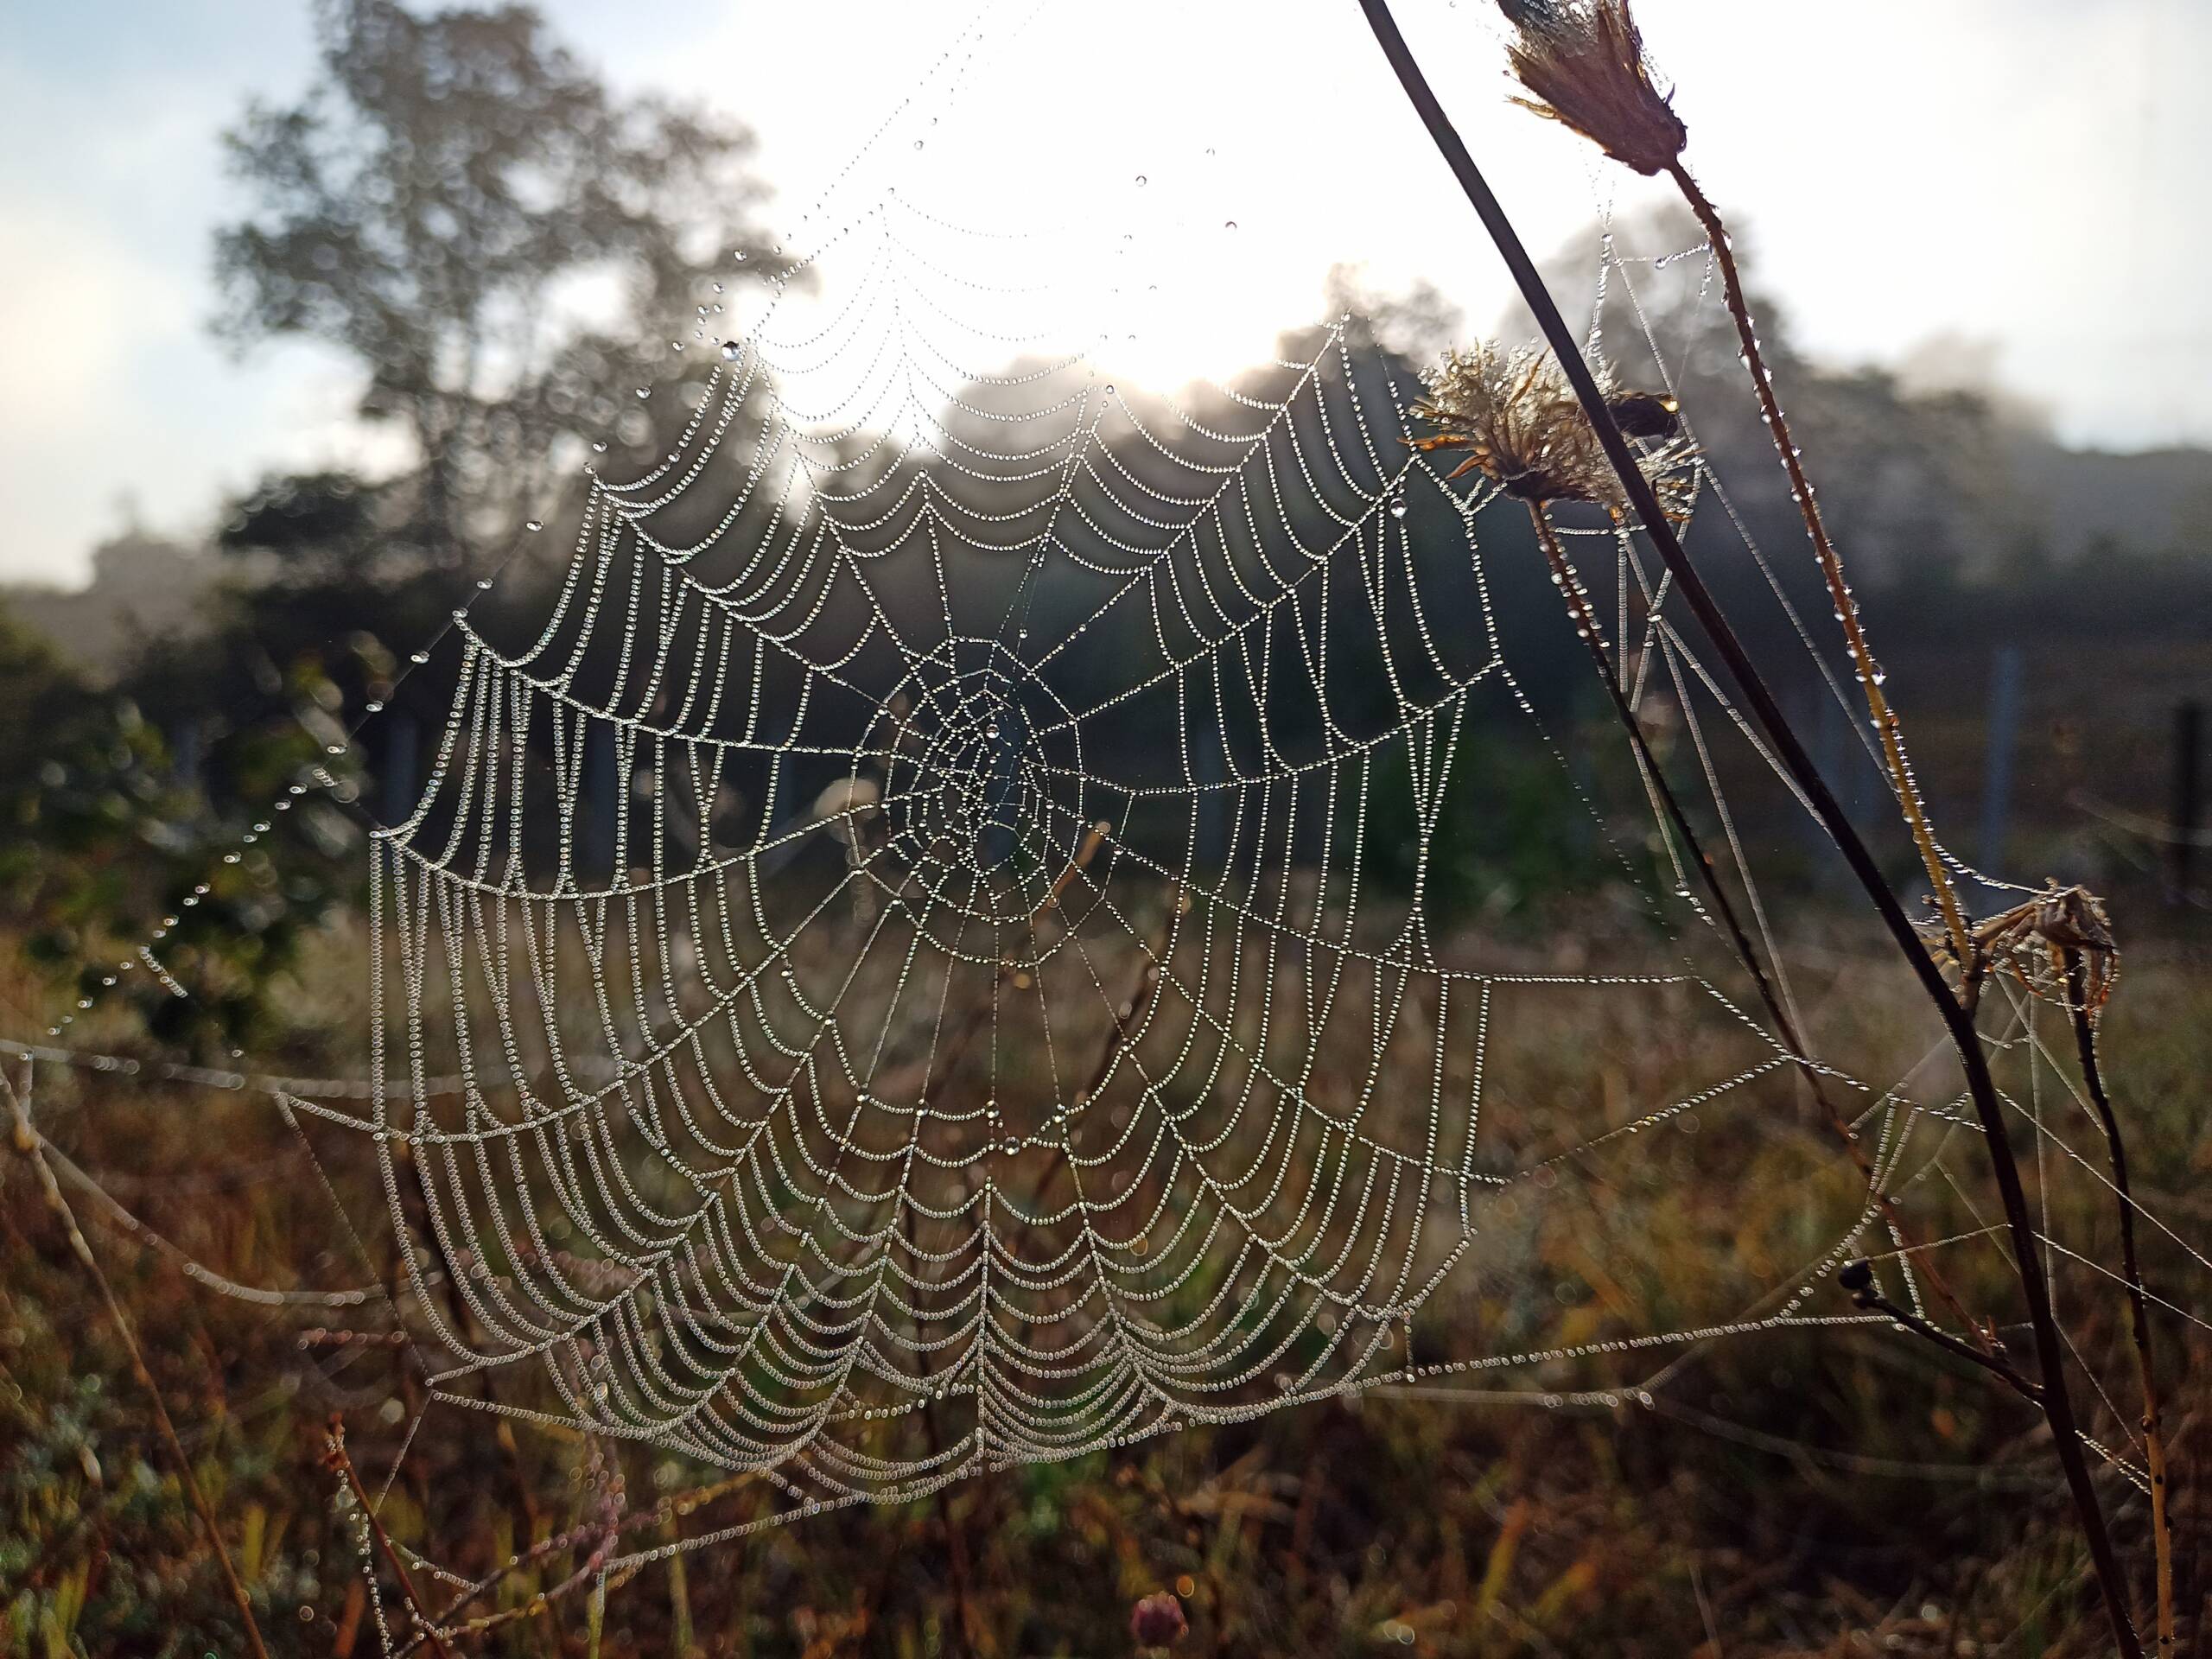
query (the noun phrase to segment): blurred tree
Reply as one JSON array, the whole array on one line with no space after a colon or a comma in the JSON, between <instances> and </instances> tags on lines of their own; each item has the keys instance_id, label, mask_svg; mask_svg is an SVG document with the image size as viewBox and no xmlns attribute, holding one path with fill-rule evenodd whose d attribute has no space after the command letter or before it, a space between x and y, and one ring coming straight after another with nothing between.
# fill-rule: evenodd
<instances>
[{"instance_id":1,"label":"blurred tree","mask_svg":"<svg viewBox=\"0 0 2212 1659\"><path fill-rule=\"evenodd\" d=\"M300 104L282 107L255 102L226 138L234 170L257 198L257 211L218 234L215 260L226 301L217 330L241 347L270 337L302 336L337 345L366 369L360 414L404 429L416 466L388 529L431 568L454 574L477 550L536 514L564 437L612 429L620 412L612 393L642 378L696 327L708 270L768 252L747 218L766 193L743 167L753 141L743 127L658 98L618 99L550 37L537 12L522 5L416 15L391 0L324 0L319 10L324 76Z\"/></svg>"},{"instance_id":2,"label":"blurred tree","mask_svg":"<svg viewBox=\"0 0 2212 1659\"><path fill-rule=\"evenodd\" d=\"M1757 266L1737 238L1763 342L1836 537L1862 586L1907 583L1917 589L1993 579L2033 533L2033 513L2020 497L2021 445L2052 447L2047 435L2023 427L2024 414L1980 389L1938 385L1878 367L1829 368L1808 358L1801 346L1789 308L1758 288ZM1595 317L1604 351L1626 386L1671 385L1750 529L1771 553L1793 553L1803 541L1786 482L1743 372L1732 323L1719 302L1700 230L1684 208L1674 204L1581 232L1546 266L1547 280L1570 316ZM1817 606L1810 565L1789 557L1779 561L1796 598ZM1599 308L1597 249L1607 236L1622 266L1610 276Z\"/></svg>"},{"instance_id":3,"label":"blurred tree","mask_svg":"<svg viewBox=\"0 0 2212 1659\"><path fill-rule=\"evenodd\" d=\"M292 336L337 346L362 370L359 414L404 434L405 461L380 480L332 470L269 477L233 503L218 540L231 565L198 630L147 640L108 699L95 699L54 664L0 636L0 690L21 728L0 721L10 784L0 791L19 855L0 859L0 887L37 953L79 997L131 992L150 1024L169 1036L235 1041L258 1015L295 938L357 887L359 768L389 760L377 730L345 741L362 703L392 695L398 653L432 639L467 575L531 518L553 518L550 480L572 469L588 437L664 442L683 397L641 410L626 389L711 359L712 274L734 270L733 250L765 265L772 251L749 222L766 191L744 168L753 143L743 127L653 97L618 98L550 36L536 11L517 5L416 12L391 0L320 0L321 76L296 105L251 104L226 140L253 209L217 235L218 333L238 347ZM118 963L156 928L189 1002ZM442 709L452 671L439 663L407 685L418 721ZM271 836L271 802L295 807Z\"/></svg>"},{"instance_id":4,"label":"blurred tree","mask_svg":"<svg viewBox=\"0 0 2212 1659\"><path fill-rule=\"evenodd\" d=\"M299 941L353 884L330 859L357 846L359 832L330 802L352 796L351 780L327 772L334 787L289 797L286 783L317 760L322 748L308 719L265 722L244 732L226 750L221 774L232 795L264 803L279 798L322 856L311 859L252 831L212 806L134 696L98 693L33 635L0 610L0 911L30 963L48 974L56 989L87 1001L111 994L128 996L153 1033L169 1039L232 1046L255 1030ZM283 680L280 689L303 710L331 703L328 683L310 661ZM193 999L176 998L135 953L149 938L160 938L164 970L193 985Z\"/></svg>"}]
</instances>

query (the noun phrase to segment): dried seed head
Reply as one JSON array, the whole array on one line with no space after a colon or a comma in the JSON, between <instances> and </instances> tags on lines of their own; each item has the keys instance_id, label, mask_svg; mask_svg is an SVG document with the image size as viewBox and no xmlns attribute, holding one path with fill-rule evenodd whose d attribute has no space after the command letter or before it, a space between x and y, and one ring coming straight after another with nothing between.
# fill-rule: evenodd
<instances>
[{"instance_id":1,"label":"dried seed head","mask_svg":"<svg viewBox=\"0 0 2212 1659\"><path fill-rule=\"evenodd\" d=\"M1179 1599L1172 1592L1162 1591L1148 1595L1134 1605L1130 1618L1131 1633L1139 1646L1152 1649L1165 1648L1179 1640L1188 1630L1188 1623Z\"/></svg>"},{"instance_id":2,"label":"dried seed head","mask_svg":"<svg viewBox=\"0 0 2212 1659\"><path fill-rule=\"evenodd\" d=\"M1500 0L1501 10L1519 36L1508 48L1513 73L1532 96L1517 102L1586 136L1611 156L1646 175L1660 174L1677 161L1687 142L1687 130L1656 84L1627 0Z\"/></svg>"},{"instance_id":3,"label":"dried seed head","mask_svg":"<svg viewBox=\"0 0 2212 1659\"><path fill-rule=\"evenodd\" d=\"M1540 346L1509 353L1487 341L1464 352L1452 351L1423 378L1428 396L1414 407L1415 416L1439 429L1414 445L1425 452L1461 448L1468 456L1451 476L1478 469L1513 496L1535 504L1578 500L1622 511L1626 497L1598 437L1555 358ZM1693 448L1686 441L1673 439L1642 450L1638 462L1670 517L1687 505ZM1602 364L1595 369L1601 389L1610 392L1610 377Z\"/></svg>"},{"instance_id":4,"label":"dried seed head","mask_svg":"<svg viewBox=\"0 0 2212 1659\"><path fill-rule=\"evenodd\" d=\"M2032 995L2052 1002L2070 1003L2073 994L2068 984L2069 962L2078 963L2082 973L2081 1007L2094 1022L2109 998L2119 976L2120 952L2103 901L2083 887L2052 884L2043 892L2017 906L1975 923L1970 932L1980 971L2010 976ZM1939 965L1957 970L1948 933L1931 926L1925 934Z\"/></svg>"}]
</instances>

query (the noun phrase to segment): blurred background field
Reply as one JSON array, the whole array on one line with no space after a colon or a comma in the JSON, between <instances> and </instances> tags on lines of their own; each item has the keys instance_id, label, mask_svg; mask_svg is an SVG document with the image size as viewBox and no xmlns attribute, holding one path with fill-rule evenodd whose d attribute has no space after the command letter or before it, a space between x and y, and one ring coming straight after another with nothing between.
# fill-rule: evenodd
<instances>
[{"instance_id":1,"label":"blurred background field","mask_svg":"<svg viewBox=\"0 0 2212 1659\"><path fill-rule=\"evenodd\" d=\"M1497 1392L1417 1383L966 1482L937 1502L828 1514L643 1571L608 1599L602 1654L943 1653L960 1648L990 1654L1125 1652L1130 1603L1163 1587L1183 1597L1192 1652L1770 1654L2098 1652L2102 1635L2063 1491L2033 1414L1979 1375L1881 1329L1771 1331L1675 1356L1651 1403L1545 1405L1544 1391L1601 1390L1649 1377L1654 1363L1558 1362L1501 1375ZM393 1353L315 1346L319 1313L248 1306L193 1284L175 1251L250 1284L357 1281L309 1166L264 1105L206 1090L118 1087L98 1073L39 1068L38 1117L57 1148L138 1217L128 1226L73 1184L68 1192L119 1292L277 1652L375 1653L375 1628L321 1451L326 1417L341 1410L365 1469L390 1459L420 1386ZM99 1300L16 1159L6 1205L4 1549L9 1643L24 1654L239 1651L234 1613ZM1720 1118L1648 1135L1635 1161L1568 1173L1534 1232L1429 1319L1521 1347L1669 1324L1686 1308L1745 1303L1825 1245L1852 1199L1848 1165L1785 1096L1758 1135ZM383 1516L397 1541L471 1573L575 1522L584 1448L572 1433L476 1428L448 1414L413 1441ZM2154 944L2139 949L2107 1031L2145 1201L2189 1235L2210 1149L2195 1103L2212 1026L2202 957ZM1638 1101L1708 1068L1718 1034L1646 1018L1596 1018L1514 1033L1550 1060L1538 1096L1490 1102L1503 1135L1532 1134L1551 1099ZM2202 1606L2202 1333L2179 1317L2166 1321L2182 1606ZM2125 1319L2102 1272L2062 1262L2056 1293L2085 1361L2124 1379ZM666 1462L633 1509L666 1498L688 1529L747 1519L767 1494ZM591 1642L586 1602L573 1596L482 1641L492 1653L584 1653ZM1854 1001L1853 1039L1899 1053L1927 1035L1918 1007L1896 988ZM2093 1260L2113 1253L2109 1206L2058 1179L2053 1230ZM2010 1306L2005 1261L1989 1241L1943 1260L1968 1306ZM1837 976L1866 975L1875 941L1840 925L1808 952ZM518 1609L574 1570L558 1554L501 1586L497 1605ZM2190 1284L2196 1264L2158 1238L2145 1268L2154 1294ZM2122 1547L2145 1559L2144 1504L2115 1483L2107 1487ZM1916 1192L1915 1219L1970 1227L1961 1199ZM2089 1407L2092 1434L2121 1436L2125 1395ZM348 1011L336 989L301 1007L339 1030ZM1821 1285L1815 1309L1844 1312L1845 1294Z\"/></svg>"},{"instance_id":2,"label":"blurred background field","mask_svg":"<svg viewBox=\"0 0 2212 1659\"><path fill-rule=\"evenodd\" d=\"M162 1064L346 1077L372 1019L364 975L368 832L411 807L454 679L408 658L498 569L485 625L526 636L546 610L575 525L574 473L639 471L674 442L733 248L766 263L793 203L727 103L616 80L531 11L414 12L372 0L316 10L315 49L232 112L215 236L175 253L241 350L312 351L338 392L315 444L264 442L181 493L151 443L98 451L105 488L128 497L135 465L197 506L39 520L45 540L0 550L0 1039L141 1345L275 1653L376 1654L379 1620L324 1461L325 1426L338 1413L364 1470L397 1468L381 1521L410 1559L476 1574L562 1535L606 1496L585 1439L558 1425L521 1432L493 1417L434 1414L418 1435L420 1370L326 1312L220 1294L203 1276L293 1291L394 1275L369 1160L309 1157L265 1097L152 1071ZM813 1518L642 1567L600 1612L568 1586L585 1550L556 1548L504 1577L501 1654L1046 1656L1132 1651L1131 1605L1172 1592L1190 1624L1179 1651L1222 1655L2086 1655L2105 1639L2056 1466L2033 1412L1971 1370L1876 1322L1410 1382ZM2125 944L2125 971L2102 1031L2146 1208L2145 1277L2161 1310L2183 1630L2212 1597L2201 1471L2206 1392L2202 1174L2212 1165L2212 815L2202 805L2212 701L2212 430L2010 390L1986 340L1887 335L1873 360L1819 343L1836 337L1808 287L1760 296L1764 338L1912 734L1920 774L1957 849L2030 882L2050 874L2107 895ZM1858 1174L1785 1074L1758 1080L1724 1109L1579 1150L1744 1065L1740 1025L1672 992L1533 1001L1502 1028L1484 1130L1527 1157L1574 1151L1540 1197L1492 1217L1480 1268L1426 1312L1410 1363L1544 1350L1725 1319L1796 1282L1854 1213ZM242 1652L232 1605L97 1288L26 1160L0 1157L0 1652L59 1658ZM1502 626L1567 766L1503 720L1464 739L1487 792L1435 830L1422 901L1446 960L1580 976L1665 961L1611 834L1652 861L1632 779L1522 530L1488 541ZM1863 1076L1950 1094L1937 1032L1808 823L1763 766L1723 753L1719 788L1765 881L1778 944L1824 1053ZM1631 199L1601 221L1575 206L1548 267L1556 289L1586 315L1602 244L1653 262L1643 297L1669 369L1750 539L1818 632L1827 603L1707 291L1694 226ZM2124 1446L2137 1408L2094 1127L2009 1025L1997 1062L2082 1162L2030 1160L2089 1433ZM1407 382L1432 356L1493 325L1484 290L1444 292L1348 245L1318 258L1313 302L1262 320L1254 360L1312 357L1314 315L1354 316L1349 383ZM1906 1195L1961 1301L2018 1340L2016 1288L1970 1155L1937 1156ZM1855 819L1912 881L1885 785L1810 657L1771 613L1753 639ZM646 1541L766 1512L767 1488L672 1459L631 1466ZM1420 833L1410 793L1371 805L1358 869L1386 921L1412 903ZM1772 596L1740 548L1713 541L1708 577L1745 609ZM596 858L637 797L611 770L585 785ZM2109 1476L2105 1495L2130 1563L2147 1573L2147 1510ZM1607 296L1607 335L1631 382L1654 373L1622 295ZM844 868L824 834L802 848L793 891ZM1653 743L1686 774L1699 760L1655 703ZM1452 519L1419 499L1409 522L1446 558ZM263 815L315 767L327 769L273 831ZM1077 589L1043 589L1044 626L1074 613ZM1115 640L1069 671L1111 684ZM1411 1103L1430 1078L1386 1075L1379 1093ZM775 810L739 779L732 822ZM1849 1297L1811 1284L1808 1306L1840 1315ZM137 950L158 938L176 996Z\"/></svg>"}]
</instances>

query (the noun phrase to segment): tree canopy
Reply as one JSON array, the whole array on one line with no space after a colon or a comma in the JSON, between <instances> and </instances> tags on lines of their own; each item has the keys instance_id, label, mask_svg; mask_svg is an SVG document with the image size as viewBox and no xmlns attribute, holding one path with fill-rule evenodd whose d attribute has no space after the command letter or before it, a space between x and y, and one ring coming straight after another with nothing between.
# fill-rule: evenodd
<instances>
[{"instance_id":1,"label":"tree canopy","mask_svg":"<svg viewBox=\"0 0 2212 1659\"><path fill-rule=\"evenodd\" d=\"M583 433L606 431L619 415L610 393L664 357L709 265L763 248L750 219L766 192L747 169L754 140L743 126L660 97L620 98L555 40L531 7L456 9L419 16L391 0L323 0L318 17L323 72L302 100L289 105L255 101L226 137L232 169L255 199L250 213L219 232L214 253L224 301L217 331L238 346L294 336L336 346L362 367L361 415L399 426L410 441L415 471L387 532L405 537L430 567L458 572L484 544L514 531Z\"/></svg>"}]
</instances>

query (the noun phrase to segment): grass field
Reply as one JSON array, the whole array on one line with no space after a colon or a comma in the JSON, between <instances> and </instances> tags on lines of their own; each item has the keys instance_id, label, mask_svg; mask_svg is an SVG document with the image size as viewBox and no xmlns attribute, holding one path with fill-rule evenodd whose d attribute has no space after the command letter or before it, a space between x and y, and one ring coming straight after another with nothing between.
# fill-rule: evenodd
<instances>
[{"instance_id":1,"label":"grass field","mask_svg":"<svg viewBox=\"0 0 2212 1659\"><path fill-rule=\"evenodd\" d=\"M1774 1329L1652 1357L1560 1362L1399 1386L965 1481L933 1500L825 1515L641 1568L594 1611L583 1592L532 1601L577 1572L582 1550L550 1550L505 1577L493 1599L514 1617L472 1644L499 1654L1095 1654L1131 1651L1130 1604L1162 1588L1179 1594L1192 1626L1179 1651L1222 1654L2090 1654L2107 1639L2040 1416L1982 1376L1907 1334L1881 1326ZM337 1351L312 1332L334 1316L219 1296L185 1274L186 1258L251 1285L335 1281L348 1246L306 1159L261 1101L45 1065L34 1084L40 1128L166 1247L81 1186L64 1185L131 1319L275 1653L377 1653L377 1618L323 1454L326 1421L340 1412L364 1470L388 1466L420 1387L389 1347ZM27 1656L240 1653L239 1622L113 1327L22 1157L8 1158L0 1211L0 1651ZM1643 1136L1629 1155L1576 1161L1422 1317L1420 1361L1674 1328L1758 1302L1838 1237L1853 1207L1856 1173L1784 1076L1758 1097ZM582 1437L447 1410L426 1417L380 1514L394 1541L457 1573L475 1575L574 1525L597 1493ZM1656 1001L1621 998L1505 1026L1485 1122L1503 1137L1573 1143L1723 1063L1742 1036ZM2200 957L2151 946L2133 953L2105 1033L2145 1205L2185 1239L2202 1226L2199 1175L2212 1154L2196 1087L2212 1058L2212 995ZM2116 1259L2112 1205L2085 1169L2054 1154L2030 1162L2047 1231L2085 1260L2061 1260L2056 1287L2093 1437L2125 1447L2136 1387L2121 1302L2095 1264ZM1872 941L1835 930L1792 952L1825 1049L1904 1075L1934 1033L1904 988L1867 966ZM2202 1608L2202 1326L2171 1313L2161 1324L2184 1637ZM652 1458L624 1465L647 1543L765 1514L768 1489ZM1968 1135L1956 1131L1904 1198L1921 1238L1974 1231L1989 1205ZM302 976L297 1058L343 1042L358 961L342 941ZM2010 1327L2018 1303L2004 1255L1986 1236L1937 1254L1960 1300ZM2015 1095L2078 1149L2099 1145L2050 1068ZM2154 1294L2197 1306L2202 1268L2153 1228L2146 1275ZM2108 1470L2104 1496L2139 1586L2148 1586L2145 1505ZM1847 1314L1847 1296L1821 1284L1807 1311ZM1617 1402L1543 1403L1546 1395L1611 1389ZM1630 1390L1666 1367L1647 1404Z\"/></svg>"}]
</instances>

